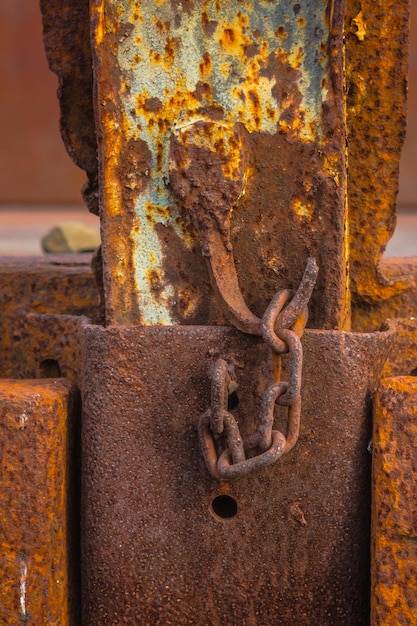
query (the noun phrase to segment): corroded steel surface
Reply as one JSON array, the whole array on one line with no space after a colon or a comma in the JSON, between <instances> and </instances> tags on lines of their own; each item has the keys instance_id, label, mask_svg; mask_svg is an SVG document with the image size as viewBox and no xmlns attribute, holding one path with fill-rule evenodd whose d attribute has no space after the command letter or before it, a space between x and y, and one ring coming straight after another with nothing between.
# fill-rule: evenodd
<instances>
[{"instance_id":1,"label":"corroded steel surface","mask_svg":"<svg viewBox=\"0 0 417 626\"><path fill-rule=\"evenodd\" d=\"M50 68L57 75L59 83L58 93L61 110L60 128L65 147L75 163L87 173L88 181L83 190L83 194L90 211L99 215L97 180L97 149L93 105L93 82L90 37L89 0L40 0L43 22L43 33L46 52Z\"/></svg>"},{"instance_id":2,"label":"corroded steel surface","mask_svg":"<svg viewBox=\"0 0 417 626\"><path fill-rule=\"evenodd\" d=\"M389 280L394 282L399 279L407 281L407 277L411 277L415 280L415 285L406 291L388 298L371 303L363 301L354 301L352 304L352 329L358 332L369 332L380 329L385 320L396 317L403 318L407 318L412 317L417 314L417 290L416 286L417 282L417 257L411 257L407 258L395 258L383 259L380 266L382 274ZM403 370L400 374L407 374Z\"/></svg>"},{"instance_id":3,"label":"corroded steel surface","mask_svg":"<svg viewBox=\"0 0 417 626\"><path fill-rule=\"evenodd\" d=\"M45 257L4 257L0 259L0 304L1 308L0 325L0 377L5 378L31 378L63 376L77 382L80 366L80 327L84 315L98 320L98 299L97 288L89 264L91 256L87 255L54 256Z\"/></svg>"},{"instance_id":4,"label":"corroded steel surface","mask_svg":"<svg viewBox=\"0 0 417 626\"><path fill-rule=\"evenodd\" d=\"M306 331L303 340L305 357L301 433L296 447L277 464L227 484L210 478L197 439L198 417L209 404L211 366L218 357L235 364L239 380L237 409L233 410L244 434L252 431L260 397L268 382L269 365L267 351L260 341L229 328L185 327L86 327L84 341L83 416L82 577L84 624L142 623L181 624L303 625L368 625L369 567L369 498L370 456L367 449L371 428L367 397L375 389L392 337L390 332L360 335L327 331Z\"/></svg>"},{"instance_id":5,"label":"corroded steel surface","mask_svg":"<svg viewBox=\"0 0 417 626\"><path fill-rule=\"evenodd\" d=\"M350 259L350 272L352 287L352 298L372 302L391 297L404 291L411 283L405 276L395 278L386 276L379 265L382 254L395 226L396 218L395 214L400 154L405 134L409 14L409 0L398 0L388 3L384 0L348 0L346 19L346 68L349 171L348 184Z\"/></svg>"},{"instance_id":6,"label":"corroded steel surface","mask_svg":"<svg viewBox=\"0 0 417 626\"><path fill-rule=\"evenodd\" d=\"M417 536L416 532L417 514L417 464L416 460L417 432L416 412L417 394L417 380L413 377L398 377L383 380L378 393L374 413L373 456L372 554L372 593L371 622L372 626L397 626L401 624L412 625L416 623L417 605L417 581L416 574L417 552Z\"/></svg>"},{"instance_id":7,"label":"corroded steel surface","mask_svg":"<svg viewBox=\"0 0 417 626\"><path fill-rule=\"evenodd\" d=\"M0 377L20 379L65 377L78 384L81 365L81 331L82 323L88 318L81 316L26 313L15 313L12 323L10 319L4 320L0 327L2 334L2 344L0 354Z\"/></svg>"},{"instance_id":8,"label":"corroded steel surface","mask_svg":"<svg viewBox=\"0 0 417 626\"><path fill-rule=\"evenodd\" d=\"M70 382L62 380L22 381L0 380L0 448L2 463L0 487L1 504L0 521L1 550L0 555L1 583L0 598L0 623L9 625L28 624L35 626L42 624L65 625L79 623L79 612L76 534L77 524L74 514L74 442L77 414L77 398Z\"/></svg>"},{"instance_id":9,"label":"corroded steel surface","mask_svg":"<svg viewBox=\"0 0 417 626\"><path fill-rule=\"evenodd\" d=\"M388 320L386 326L395 332L395 340L382 372L382 377L407 376L417 376L417 309L416 312L416 317L412 316L407 318L399 318Z\"/></svg>"},{"instance_id":10,"label":"corroded steel surface","mask_svg":"<svg viewBox=\"0 0 417 626\"><path fill-rule=\"evenodd\" d=\"M104 279L108 323L221 324L224 319L212 295L198 237L187 208L188 190L182 196L180 177L183 172L184 190L188 183L209 203L232 204L231 237L241 289L251 309L260 316L278 288L294 288L300 281L308 255L316 258L321 271L310 325L336 329L348 324L348 289L346 280L345 203L345 139L342 45L344 3L269 3L259 0L251 3L202 1L178 5L168 2L148 3L107 0L96 0L92 3L94 66L97 99ZM222 173L217 186L210 180Z\"/></svg>"},{"instance_id":11,"label":"corroded steel surface","mask_svg":"<svg viewBox=\"0 0 417 626\"><path fill-rule=\"evenodd\" d=\"M2 318L14 316L17 311L74 315L86 315L95 319L98 300L97 290L90 267L91 256L86 254L76 255L21 257L0 257L0 302Z\"/></svg>"}]
</instances>

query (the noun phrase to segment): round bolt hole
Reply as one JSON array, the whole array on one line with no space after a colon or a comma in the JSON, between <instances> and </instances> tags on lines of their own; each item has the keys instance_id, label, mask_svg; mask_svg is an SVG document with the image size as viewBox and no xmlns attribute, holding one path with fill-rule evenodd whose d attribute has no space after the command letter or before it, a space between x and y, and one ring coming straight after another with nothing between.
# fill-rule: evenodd
<instances>
[{"instance_id":1,"label":"round bolt hole","mask_svg":"<svg viewBox=\"0 0 417 626\"><path fill-rule=\"evenodd\" d=\"M227 495L219 495L212 500L211 506L213 513L218 517L222 519L228 519L232 518L237 514L238 508L236 500L232 497Z\"/></svg>"},{"instance_id":2,"label":"round bolt hole","mask_svg":"<svg viewBox=\"0 0 417 626\"><path fill-rule=\"evenodd\" d=\"M46 359L40 363L40 378L61 378L61 370L58 361L51 359Z\"/></svg>"}]
</instances>

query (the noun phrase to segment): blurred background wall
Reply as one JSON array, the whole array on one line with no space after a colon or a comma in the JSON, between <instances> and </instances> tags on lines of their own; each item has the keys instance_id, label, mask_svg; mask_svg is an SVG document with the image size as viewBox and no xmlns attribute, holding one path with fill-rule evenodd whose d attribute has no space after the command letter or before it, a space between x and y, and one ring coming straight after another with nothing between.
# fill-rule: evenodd
<instances>
[{"instance_id":1,"label":"blurred background wall","mask_svg":"<svg viewBox=\"0 0 417 626\"><path fill-rule=\"evenodd\" d=\"M59 133L59 112L56 94L57 82L55 76L49 71L43 49L41 19L37 0L0 0L0 209L3 204L38 205L81 205L80 188L84 181L84 174L72 163L63 146ZM408 134L403 153L398 204L400 208L417 208L417 0L412 0L412 48L410 60Z\"/></svg>"},{"instance_id":2,"label":"blurred background wall","mask_svg":"<svg viewBox=\"0 0 417 626\"><path fill-rule=\"evenodd\" d=\"M41 18L38 0L0 0L0 203L37 204L82 204L80 189L85 177L82 171L75 166L67 155L59 134L59 109L56 95L57 78L49 71L43 47Z\"/></svg>"}]
</instances>

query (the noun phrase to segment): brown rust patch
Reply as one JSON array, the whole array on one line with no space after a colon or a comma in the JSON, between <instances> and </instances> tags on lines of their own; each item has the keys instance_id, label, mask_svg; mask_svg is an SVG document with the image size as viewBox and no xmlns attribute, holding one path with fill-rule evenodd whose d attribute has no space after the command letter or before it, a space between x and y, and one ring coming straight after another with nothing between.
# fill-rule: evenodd
<instances>
[{"instance_id":1,"label":"brown rust patch","mask_svg":"<svg viewBox=\"0 0 417 626\"><path fill-rule=\"evenodd\" d=\"M229 127L223 124L199 121L183 129L179 129L171 138L170 151L170 186L184 209L191 213L203 236L204 243L211 229L220 231L227 249L231 247L229 236L231 210L243 191L245 178L245 151L242 139L242 135L237 126Z\"/></svg>"},{"instance_id":2,"label":"brown rust patch","mask_svg":"<svg viewBox=\"0 0 417 626\"><path fill-rule=\"evenodd\" d=\"M155 223L155 231L158 236L162 252L163 270L167 283L173 286L173 292L171 304L175 317L179 324L206 325L221 324L226 322L220 309L219 303L213 298L212 291L204 261L199 250L189 248L179 236L173 226ZM190 223L181 225L182 230L192 231L193 227Z\"/></svg>"},{"instance_id":3,"label":"brown rust patch","mask_svg":"<svg viewBox=\"0 0 417 626\"><path fill-rule=\"evenodd\" d=\"M395 332L395 342L385 364L382 374L384 377L405 376L417 376L417 317L411 316L407 318L398 318L388 320L384 326Z\"/></svg>"},{"instance_id":4,"label":"brown rust patch","mask_svg":"<svg viewBox=\"0 0 417 626\"><path fill-rule=\"evenodd\" d=\"M211 72L212 68L212 64L210 55L208 52L204 52L203 55L203 59L201 63L199 65L200 76L202 80L203 80L209 76Z\"/></svg>"}]
</instances>

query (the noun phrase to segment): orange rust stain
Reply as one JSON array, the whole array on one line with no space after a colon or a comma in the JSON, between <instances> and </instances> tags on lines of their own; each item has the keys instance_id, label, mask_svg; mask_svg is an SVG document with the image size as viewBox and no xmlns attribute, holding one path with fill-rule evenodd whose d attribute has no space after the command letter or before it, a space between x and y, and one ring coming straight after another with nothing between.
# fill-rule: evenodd
<instances>
[{"instance_id":1,"label":"orange rust stain","mask_svg":"<svg viewBox=\"0 0 417 626\"><path fill-rule=\"evenodd\" d=\"M161 273L158 269L152 268L153 269L148 269L146 273L146 277L147 281L150 286L151 290L156 291L160 291L163 287L163 282Z\"/></svg>"},{"instance_id":2,"label":"orange rust stain","mask_svg":"<svg viewBox=\"0 0 417 626\"><path fill-rule=\"evenodd\" d=\"M245 46L250 46L253 42L249 36L245 32L249 22L247 16L239 13L233 22L221 22L216 30L215 37L220 45L228 54L239 57L244 57Z\"/></svg>"},{"instance_id":3,"label":"orange rust stain","mask_svg":"<svg viewBox=\"0 0 417 626\"><path fill-rule=\"evenodd\" d=\"M266 110L266 115L273 121L275 121L277 117L277 111L273 109L268 107Z\"/></svg>"},{"instance_id":4,"label":"orange rust stain","mask_svg":"<svg viewBox=\"0 0 417 626\"><path fill-rule=\"evenodd\" d=\"M211 74L212 68L212 63L210 54L206 51L203 55L203 59L199 66L200 77L203 79L207 77Z\"/></svg>"},{"instance_id":5,"label":"orange rust stain","mask_svg":"<svg viewBox=\"0 0 417 626\"><path fill-rule=\"evenodd\" d=\"M165 61L164 60L162 56L159 52L150 50L148 54L149 59L151 63L157 64L161 64Z\"/></svg>"},{"instance_id":6,"label":"orange rust stain","mask_svg":"<svg viewBox=\"0 0 417 626\"><path fill-rule=\"evenodd\" d=\"M170 216L170 211L169 207L161 205L154 204L148 201L145 205L145 210L147 217L150 217L151 221L154 221L156 216L167 218Z\"/></svg>"},{"instance_id":7,"label":"orange rust stain","mask_svg":"<svg viewBox=\"0 0 417 626\"><path fill-rule=\"evenodd\" d=\"M304 201L299 198L294 198L292 201L292 208L295 214L300 218L309 220L312 218L314 210L314 203L310 201Z\"/></svg>"}]
</instances>

